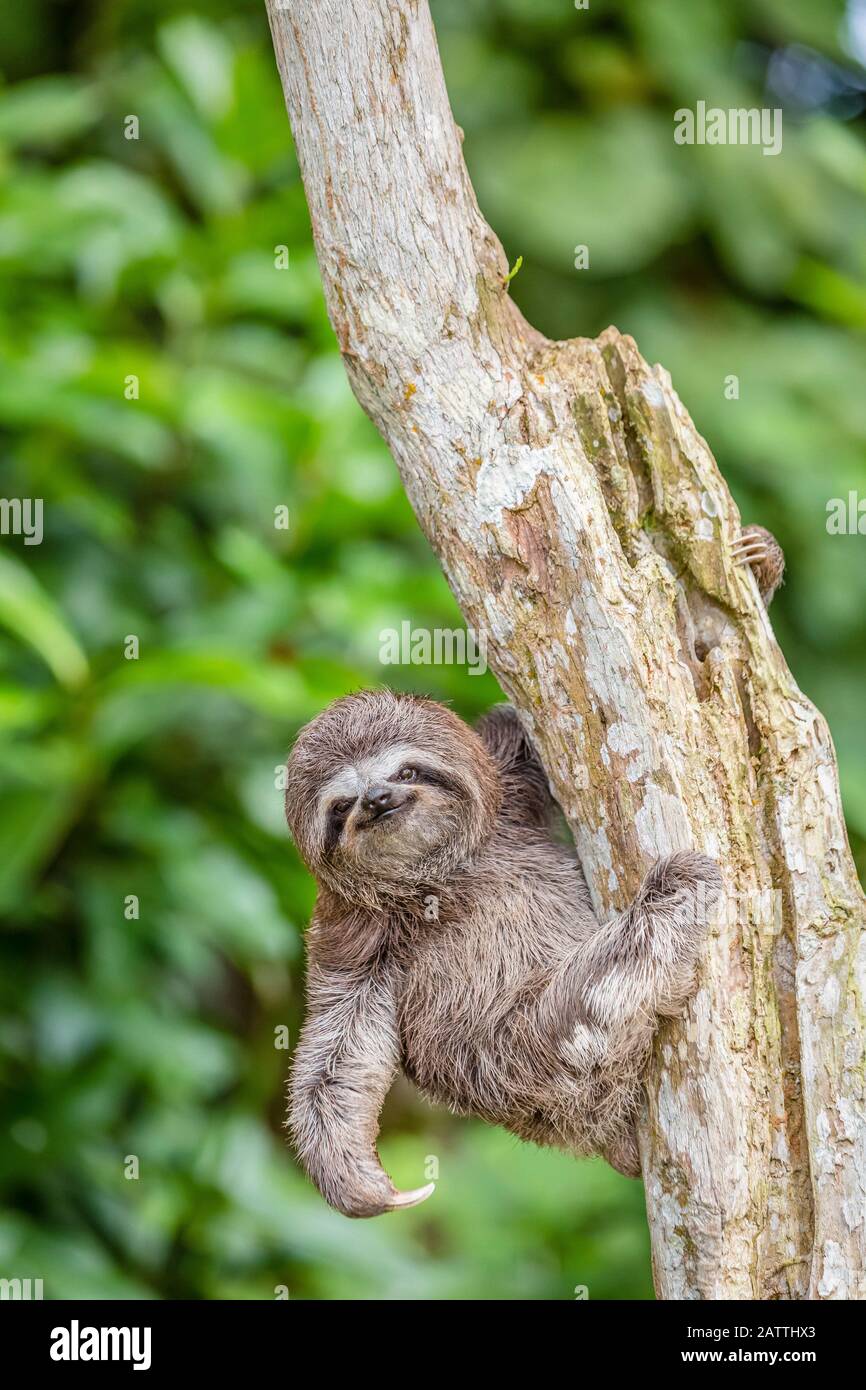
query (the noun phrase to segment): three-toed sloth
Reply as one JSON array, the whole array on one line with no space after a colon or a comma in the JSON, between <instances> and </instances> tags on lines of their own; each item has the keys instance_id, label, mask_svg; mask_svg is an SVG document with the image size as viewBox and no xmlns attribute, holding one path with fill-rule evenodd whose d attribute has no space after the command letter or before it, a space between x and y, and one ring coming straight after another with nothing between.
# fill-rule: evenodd
<instances>
[{"instance_id":1,"label":"three-toed sloth","mask_svg":"<svg viewBox=\"0 0 866 1390\"><path fill-rule=\"evenodd\" d=\"M289 760L285 811L299 851L318 882L319 893L308 935L308 1014L296 1052L290 1087L289 1127L302 1162L328 1203L350 1216L370 1216L423 1201L434 1186L396 1192L375 1151L380 1108L399 1068L431 1099L503 1126L526 1140L605 1158L626 1175L640 1172L635 1126L644 1071L658 1019L681 1011L694 987L696 963L722 879L712 859L685 851L660 860L646 876L630 908L606 924L596 920L578 858L554 833L555 807L542 766L511 707L497 706L473 730L445 707L426 698L367 690L337 700L301 731ZM751 568L767 605L782 579L785 556L772 534L753 525L734 544L735 561Z\"/></svg>"},{"instance_id":2,"label":"three-toed sloth","mask_svg":"<svg viewBox=\"0 0 866 1390\"><path fill-rule=\"evenodd\" d=\"M628 910L605 925L596 920L576 853L556 838L548 780L512 708L494 707L474 731L447 708L426 698L366 690L337 700L300 732L288 764L286 811L297 846L320 888L308 936L308 1013L294 1059L290 1088L289 1126L299 1157L327 1202L349 1216L364 1217L415 1204L433 1190L396 1191L375 1151L380 1108L399 1067L431 1099L505 1127L526 1140L604 1156L623 1173L639 1173L635 1126L643 1073L658 1019L680 1011L694 987L696 963L721 877L713 861L697 853L679 852L655 864Z\"/></svg>"}]
</instances>

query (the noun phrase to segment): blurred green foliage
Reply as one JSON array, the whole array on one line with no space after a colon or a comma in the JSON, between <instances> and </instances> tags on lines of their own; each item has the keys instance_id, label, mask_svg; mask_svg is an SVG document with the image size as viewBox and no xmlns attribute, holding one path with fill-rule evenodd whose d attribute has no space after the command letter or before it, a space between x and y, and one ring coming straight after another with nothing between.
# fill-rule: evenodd
<instances>
[{"instance_id":1,"label":"blurred green foliage","mask_svg":"<svg viewBox=\"0 0 866 1390\"><path fill-rule=\"evenodd\" d=\"M296 1037L302 1002L302 935L313 887L287 841L274 776L296 728L339 692L383 679L452 700L469 717L498 696L494 681L451 668L382 670L377 660L381 627L459 625L460 617L407 505L388 454L350 396L324 310L302 192L260 0L33 1L0 17L0 493L45 499L45 542L0 539L0 1088L0 1275L44 1278L47 1297L271 1298L276 1285L307 1298L564 1299L585 1284L592 1299L652 1296L641 1189L602 1166L520 1146L506 1135L432 1111L400 1084L386 1107L382 1156L402 1186L420 1183L428 1155L439 1158L438 1193L424 1208L367 1224L330 1212L294 1167L280 1132L286 1053L273 1045L279 1027ZM577 12L560 0L434 0L446 75L481 204L521 270L511 289L530 319L551 335L594 334L613 321L666 366L731 482L746 518L770 525L788 552L789 582L774 606L774 623L799 681L828 714L838 747L853 847L866 866L866 747L862 724L866 623L864 538L826 535L826 499L866 490L866 155L856 97L786 114L784 153L772 160L753 148L677 148L671 113L682 104L779 105L762 87L769 62L798 43L863 79L846 36L862 7L794 0L620 0ZM577 244L590 246L590 269L573 268ZM740 377L739 400L724 396L729 374ZM129 636L140 639L139 660L124 659ZM289 507L289 530L274 527L279 506Z\"/></svg>"}]
</instances>

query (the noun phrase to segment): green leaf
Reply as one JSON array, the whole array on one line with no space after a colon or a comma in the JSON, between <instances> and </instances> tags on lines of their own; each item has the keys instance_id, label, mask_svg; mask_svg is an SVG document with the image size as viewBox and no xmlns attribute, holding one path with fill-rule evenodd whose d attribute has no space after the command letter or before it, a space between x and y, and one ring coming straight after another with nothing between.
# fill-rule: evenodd
<instances>
[{"instance_id":1,"label":"green leaf","mask_svg":"<svg viewBox=\"0 0 866 1390\"><path fill-rule=\"evenodd\" d=\"M100 104L96 89L89 83L77 77L56 75L32 79L0 93L0 140L10 144L42 148L51 148L80 135L98 119Z\"/></svg>"},{"instance_id":2,"label":"green leaf","mask_svg":"<svg viewBox=\"0 0 866 1390\"><path fill-rule=\"evenodd\" d=\"M65 622L57 606L22 563L6 553L0 553L0 622L39 654L59 682L70 688L78 687L88 678L88 665L84 652Z\"/></svg>"},{"instance_id":3,"label":"green leaf","mask_svg":"<svg viewBox=\"0 0 866 1390\"><path fill-rule=\"evenodd\" d=\"M523 256L519 255L513 267L509 271L505 278L505 282L506 286L510 284L513 279L519 272L523 264Z\"/></svg>"}]
</instances>

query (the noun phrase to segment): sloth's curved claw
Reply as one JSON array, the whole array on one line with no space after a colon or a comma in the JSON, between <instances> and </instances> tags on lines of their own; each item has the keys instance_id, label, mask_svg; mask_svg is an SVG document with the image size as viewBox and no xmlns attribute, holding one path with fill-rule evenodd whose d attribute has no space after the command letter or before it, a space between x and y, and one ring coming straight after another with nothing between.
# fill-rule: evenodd
<instances>
[{"instance_id":1,"label":"sloth's curved claw","mask_svg":"<svg viewBox=\"0 0 866 1390\"><path fill-rule=\"evenodd\" d=\"M754 560L763 560L767 554L767 545L761 538L747 537L740 536L732 545L732 556L736 563L743 564L749 563Z\"/></svg>"},{"instance_id":2,"label":"sloth's curved claw","mask_svg":"<svg viewBox=\"0 0 866 1390\"><path fill-rule=\"evenodd\" d=\"M416 1189L403 1192L397 1192L390 1202L386 1206L385 1210L397 1210L418 1205L428 1199L435 1189L435 1182L430 1182L424 1186Z\"/></svg>"},{"instance_id":3,"label":"sloth's curved claw","mask_svg":"<svg viewBox=\"0 0 866 1390\"><path fill-rule=\"evenodd\" d=\"M759 526L749 526L732 542L731 553L735 564L751 566L764 602L767 606L782 581L785 567L784 553L772 533Z\"/></svg>"}]
</instances>

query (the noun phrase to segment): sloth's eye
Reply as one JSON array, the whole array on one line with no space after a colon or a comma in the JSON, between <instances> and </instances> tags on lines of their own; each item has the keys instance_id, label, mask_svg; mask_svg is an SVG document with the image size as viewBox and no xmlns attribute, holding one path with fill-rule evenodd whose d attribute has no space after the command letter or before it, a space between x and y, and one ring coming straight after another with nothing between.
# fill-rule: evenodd
<instances>
[{"instance_id":1,"label":"sloth's eye","mask_svg":"<svg viewBox=\"0 0 866 1390\"><path fill-rule=\"evenodd\" d=\"M405 766L398 772L396 780L402 782L412 782L416 780L417 776L417 769L411 766Z\"/></svg>"},{"instance_id":2,"label":"sloth's eye","mask_svg":"<svg viewBox=\"0 0 866 1390\"><path fill-rule=\"evenodd\" d=\"M354 804L355 798L344 798L331 804L331 812L336 815L343 816L349 811Z\"/></svg>"}]
</instances>

